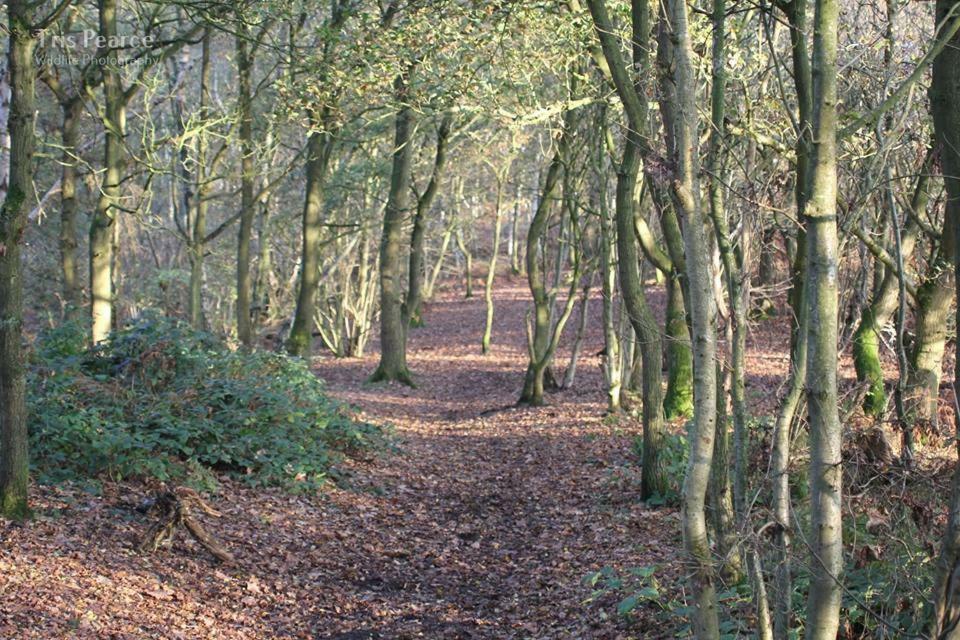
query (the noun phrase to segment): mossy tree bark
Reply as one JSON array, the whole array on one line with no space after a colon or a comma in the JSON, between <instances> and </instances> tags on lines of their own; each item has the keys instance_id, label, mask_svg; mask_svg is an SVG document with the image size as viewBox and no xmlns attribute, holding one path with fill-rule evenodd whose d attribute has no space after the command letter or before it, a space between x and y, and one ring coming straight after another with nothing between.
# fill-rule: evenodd
<instances>
[{"instance_id":1,"label":"mossy tree bark","mask_svg":"<svg viewBox=\"0 0 960 640\"><path fill-rule=\"evenodd\" d=\"M895 270L885 269L875 296L868 307L862 313L860 323L853 336L852 345L853 360L858 381L868 383L868 388L862 405L866 415L880 417L886 405L886 396L880 357L880 334L892 317L898 306L899 288L899 278ZM912 255L920 229L915 221L918 216L925 216L928 200L927 188L934 154L932 146L926 155L917 180L910 206L913 212L905 224L901 236L901 253L905 262ZM883 264L881 260L876 260L876 264Z\"/></svg>"},{"instance_id":2,"label":"mossy tree bark","mask_svg":"<svg viewBox=\"0 0 960 640\"><path fill-rule=\"evenodd\" d=\"M23 275L21 261L21 247L27 220L27 200L32 188L33 172L32 165L35 148L34 124L36 72L34 58L37 28L32 15L34 3L21 0L7 1L8 35L9 111L5 113L9 144L7 175L0 175L0 189L4 196L0 213L0 517L18 520L28 517L28 438L26 408L25 365L22 347L22 322ZM0 103L0 111L5 111L6 104Z\"/></svg>"}]
</instances>

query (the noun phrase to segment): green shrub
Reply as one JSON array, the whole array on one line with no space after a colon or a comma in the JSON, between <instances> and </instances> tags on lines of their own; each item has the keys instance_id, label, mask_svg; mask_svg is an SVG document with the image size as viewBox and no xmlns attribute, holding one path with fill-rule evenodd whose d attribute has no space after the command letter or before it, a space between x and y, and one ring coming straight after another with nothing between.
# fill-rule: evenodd
<instances>
[{"instance_id":1,"label":"green shrub","mask_svg":"<svg viewBox=\"0 0 960 640\"><path fill-rule=\"evenodd\" d=\"M71 324L42 336L34 349L29 381L30 432L33 464L42 482L106 475L114 479L138 476L209 483L216 473L225 473L254 485L281 486L291 490L313 490L337 475L334 465L345 456L385 443L381 429L352 419L344 407L328 398L321 383L303 361L272 353L232 351L213 336L161 317L145 317L94 349L83 349L83 333Z\"/></svg>"}]
</instances>

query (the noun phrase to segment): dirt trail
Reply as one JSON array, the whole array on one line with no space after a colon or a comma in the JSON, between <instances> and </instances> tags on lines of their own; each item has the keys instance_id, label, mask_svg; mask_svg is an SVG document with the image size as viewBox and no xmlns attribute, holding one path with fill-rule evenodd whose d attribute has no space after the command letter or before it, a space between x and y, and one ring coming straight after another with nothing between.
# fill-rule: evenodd
<instances>
[{"instance_id":1,"label":"dirt trail","mask_svg":"<svg viewBox=\"0 0 960 640\"><path fill-rule=\"evenodd\" d=\"M377 360L375 354L359 362L325 360L316 367L335 395L363 408L365 417L395 424L402 454L374 473L388 503L396 504L402 514L385 532L370 534L410 556L373 564L385 585L370 600L396 612L384 623L364 623L361 616L351 628L393 637L421 633L426 637L542 638L655 636L601 619L600 610L581 604L588 592L581 578L607 564L627 567L669 562L675 547L675 512L648 510L639 503L636 485L624 475L631 471L630 446L639 426L627 420L605 422L599 352L602 348L599 300L595 300L574 389L550 395L546 408L514 407L521 386L526 358L523 320L529 294L519 285L498 290L494 346L487 356L480 355L479 340L483 327L482 299L464 300L452 292L427 309L427 325L411 332L409 365L416 375L418 388L362 384ZM562 349L557 362L565 367L569 353Z\"/></svg>"},{"instance_id":2,"label":"dirt trail","mask_svg":"<svg viewBox=\"0 0 960 640\"><path fill-rule=\"evenodd\" d=\"M143 494L143 486L109 484L99 496L72 489L39 488L34 499L41 517L24 528L0 525L0 638L418 638L654 638L660 634L648 623L629 625L581 602L589 593L581 579L605 565L625 567L675 563L678 525L675 510L650 510L639 502L629 447L640 426L630 420L605 421L599 357L602 344L599 301L592 305L590 327L574 390L550 395L547 408L515 408L526 360L523 321L528 299L519 281L498 290L493 352L480 356L483 299L463 300L456 291L442 295L425 310L427 326L410 332L410 363L419 388L363 383L376 364L375 345L370 356L354 360L316 359L316 372L327 380L332 395L361 407L366 419L394 424L399 446L397 454L351 465L356 485L315 496L296 496L226 483L215 503L225 513L214 529L239 560L235 567L219 567L191 542L179 539L172 549L145 557L133 550L146 522L130 508Z\"/></svg>"}]
</instances>

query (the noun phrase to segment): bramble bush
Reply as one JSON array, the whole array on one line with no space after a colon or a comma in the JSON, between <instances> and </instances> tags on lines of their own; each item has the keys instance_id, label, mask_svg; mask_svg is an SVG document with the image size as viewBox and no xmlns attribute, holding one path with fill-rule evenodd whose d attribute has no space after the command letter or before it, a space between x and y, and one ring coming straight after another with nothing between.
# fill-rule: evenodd
<instances>
[{"instance_id":1,"label":"bramble bush","mask_svg":"<svg viewBox=\"0 0 960 640\"><path fill-rule=\"evenodd\" d=\"M384 447L388 437L378 426L354 420L344 406L328 398L323 385L303 361L275 353L233 351L211 334L196 331L181 322L147 315L94 348L85 347L85 331L71 323L40 336L32 352L28 396L32 461L39 480L47 482L103 477L118 479L140 476L214 486L216 474L226 474L256 486L280 486L292 491L310 491L338 478L336 464L346 456Z\"/></svg>"}]
</instances>

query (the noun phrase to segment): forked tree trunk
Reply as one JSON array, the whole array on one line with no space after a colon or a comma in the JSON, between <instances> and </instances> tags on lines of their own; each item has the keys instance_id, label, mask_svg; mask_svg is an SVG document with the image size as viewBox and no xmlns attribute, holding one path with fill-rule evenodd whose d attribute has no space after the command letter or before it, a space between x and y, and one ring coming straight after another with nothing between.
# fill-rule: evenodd
<instances>
[{"instance_id":1,"label":"forked tree trunk","mask_svg":"<svg viewBox=\"0 0 960 640\"><path fill-rule=\"evenodd\" d=\"M569 112L564 116L563 126L557 141L557 149L549 166L538 205L528 230L526 242L526 266L528 282L534 304L529 349L530 357L520 402L536 406L543 405L544 375L548 363L545 357L549 348L552 319L552 304L548 290L541 256L557 188L563 171L563 163L566 157L568 141L574 121Z\"/></svg>"},{"instance_id":2,"label":"forked tree trunk","mask_svg":"<svg viewBox=\"0 0 960 640\"><path fill-rule=\"evenodd\" d=\"M422 322L422 307L425 271L425 244L427 216L437 193L446 162L446 149L450 134L452 119L449 114L444 114L437 131L436 153L432 172L427 187L418 198L411 236L408 277L409 281L406 303L407 325L419 326Z\"/></svg>"}]
</instances>

